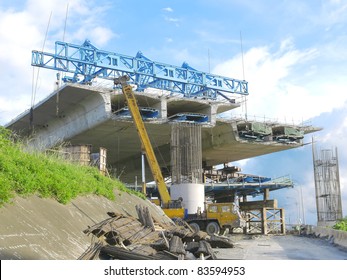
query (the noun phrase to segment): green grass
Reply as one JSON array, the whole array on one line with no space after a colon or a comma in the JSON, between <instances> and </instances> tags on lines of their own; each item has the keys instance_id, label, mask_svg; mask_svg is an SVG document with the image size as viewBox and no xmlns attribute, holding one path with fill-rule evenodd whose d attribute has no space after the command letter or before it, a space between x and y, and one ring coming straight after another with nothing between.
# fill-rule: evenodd
<instances>
[{"instance_id":1,"label":"green grass","mask_svg":"<svg viewBox=\"0 0 347 280\"><path fill-rule=\"evenodd\" d=\"M345 218L337 222L333 227L333 229L345 231L347 231L347 217L345 217Z\"/></svg>"},{"instance_id":2,"label":"green grass","mask_svg":"<svg viewBox=\"0 0 347 280\"><path fill-rule=\"evenodd\" d=\"M65 204L80 195L94 194L104 196L111 200L115 200L114 188L124 192L133 193L143 198L145 197L140 193L131 191L124 186L120 181L103 176L99 172L98 168L78 165L66 162L54 155L48 155L41 153L33 153L25 152L21 143L15 140L11 132L0 126L0 206L5 204L11 202L14 196L19 195L23 196L36 195L46 198L54 198L59 202Z\"/></svg>"}]
</instances>

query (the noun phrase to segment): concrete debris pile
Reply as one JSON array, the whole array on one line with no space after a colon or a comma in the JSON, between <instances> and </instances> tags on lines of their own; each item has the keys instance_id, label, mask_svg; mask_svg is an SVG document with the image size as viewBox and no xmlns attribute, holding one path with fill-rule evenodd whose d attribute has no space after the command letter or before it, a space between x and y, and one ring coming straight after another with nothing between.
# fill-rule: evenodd
<instances>
[{"instance_id":1,"label":"concrete debris pile","mask_svg":"<svg viewBox=\"0 0 347 280\"><path fill-rule=\"evenodd\" d=\"M210 236L206 233L201 231L195 232L182 220L175 224L162 223L153 219L149 212L147 207L135 206L138 214L138 219L127 215L108 212L109 218L85 230L84 234L93 234L97 239L84 253L79 259L83 260L100 259L142 260L154 260L158 259L165 260L176 260L217 259L212 248L233 248L232 242L225 237L215 236Z\"/></svg>"}]
</instances>

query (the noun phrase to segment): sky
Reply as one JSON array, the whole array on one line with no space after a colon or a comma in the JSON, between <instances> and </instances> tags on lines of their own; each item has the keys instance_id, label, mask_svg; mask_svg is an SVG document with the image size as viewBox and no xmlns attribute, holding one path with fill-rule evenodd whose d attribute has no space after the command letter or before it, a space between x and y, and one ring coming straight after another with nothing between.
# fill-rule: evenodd
<instances>
[{"instance_id":1,"label":"sky","mask_svg":"<svg viewBox=\"0 0 347 280\"><path fill-rule=\"evenodd\" d=\"M347 0L251 0L156 0L150 1L126 0L0 0L0 125L5 125L19 114L50 94L54 90L55 71L34 69L31 65L31 50L53 52L55 41L64 41L81 45L87 38L98 48L128 55L135 55L139 51L152 60L177 65L187 62L195 69L229 77L248 81L249 89L247 104L231 112L229 117L247 116L251 119L276 121L298 124L307 124L324 128L319 132L305 136L305 143L309 143L313 135L318 148L338 148L341 186L344 216L347 215L347 153L344 139L347 135ZM245 160L233 164L241 166L244 172L271 177L289 175L296 184L296 188L272 193L279 201L279 206L286 208L287 218L292 222L296 219L305 217L307 223L316 224L316 216L311 144L300 148Z\"/></svg>"}]
</instances>

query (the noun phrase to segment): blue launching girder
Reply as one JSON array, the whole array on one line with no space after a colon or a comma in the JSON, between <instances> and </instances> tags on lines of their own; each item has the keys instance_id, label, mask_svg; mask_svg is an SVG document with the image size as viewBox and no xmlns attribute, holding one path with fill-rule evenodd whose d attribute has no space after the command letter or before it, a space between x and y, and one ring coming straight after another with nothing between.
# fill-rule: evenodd
<instances>
[{"instance_id":1,"label":"blue launching girder","mask_svg":"<svg viewBox=\"0 0 347 280\"><path fill-rule=\"evenodd\" d=\"M140 52L134 57L101 50L98 49L87 40L81 45L77 45L58 41L55 44L55 54L37 51L32 51L32 65L59 71L74 73L73 77L64 77L65 82L88 84L96 77L108 79L112 79L127 74L130 78L130 83L137 84L137 91L142 91L146 88L150 87L180 93L185 97L200 97L210 99L216 99L218 95L225 98L225 93L232 93L248 95L248 83L243 80L239 80L211 74L195 70L186 63L179 67L152 61L146 57Z\"/></svg>"}]
</instances>

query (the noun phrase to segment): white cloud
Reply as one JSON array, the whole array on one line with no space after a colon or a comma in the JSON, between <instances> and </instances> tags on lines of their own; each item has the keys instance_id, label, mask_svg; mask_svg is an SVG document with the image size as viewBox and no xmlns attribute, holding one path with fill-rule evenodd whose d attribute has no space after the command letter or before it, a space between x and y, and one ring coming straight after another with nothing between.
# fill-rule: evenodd
<instances>
[{"instance_id":1,"label":"white cloud","mask_svg":"<svg viewBox=\"0 0 347 280\"><path fill-rule=\"evenodd\" d=\"M320 52L314 48L300 50L295 47L290 39L282 41L278 50L273 51L269 46L252 48L244 54L244 66L245 78L249 84L249 96L247 106L249 116L266 117L288 122L294 120L295 123L315 117L324 112L328 112L335 108L339 107L347 98L345 95L332 95L332 92L347 92L347 84L342 81L342 74L340 76L335 73L330 73L331 76L320 77L319 71L321 66L317 62L320 57ZM216 66L213 72L226 76L242 79L242 58L240 55ZM235 110L233 114L241 114L240 110Z\"/></svg>"},{"instance_id":2,"label":"white cloud","mask_svg":"<svg viewBox=\"0 0 347 280\"><path fill-rule=\"evenodd\" d=\"M165 15L164 17L165 21L170 22L168 23L172 23L174 24L178 27L180 22L182 21L179 18L167 16ZM167 13L173 13L174 10L170 7L165 7L167 8L163 8L162 10Z\"/></svg>"},{"instance_id":3,"label":"white cloud","mask_svg":"<svg viewBox=\"0 0 347 280\"><path fill-rule=\"evenodd\" d=\"M169 17L165 17L165 19L166 21L176 23L180 21L178 18Z\"/></svg>"},{"instance_id":4,"label":"white cloud","mask_svg":"<svg viewBox=\"0 0 347 280\"><path fill-rule=\"evenodd\" d=\"M109 28L101 27L102 26L98 26L94 27L91 27L87 30L86 28L82 27L76 32L75 33L73 37L75 41L76 40L82 42L86 39L90 40L92 44L99 48L99 47L103 46L113 37L117 37L117 35L112 32Z\"/></svg>"},{"instance_id":5,"label":"white cloud","mask_svg":"<svg viewBox=\"0 0 347 280\"><path fill-rule=\"evenodd\" d=\"M329 2L323 3L322 9L322 13L324 16L323 18L326 23L330 24L334 24L342 22L346 22L347 10L347 5L346 1L332 0ZM319 19L322 20L322 17Z\"/></svg>"},{"instance_id":6,"label":"white cloud","mask_svg":"<svg viewBox=\"0 0 347 280\"><path fill-rule=\"evenodd\" d=\"M162 11L169 12L173 12L174 11L171 7L167 7L162 9L164 10Z\"/></svg>"},{"instance_id":7,"label":"white cloud","mask_svg":"<svg viewBox=\"0 0 347 280\"><path fill-rule=\"evenodd\" d=\"M31 54L31 50L41 50L44 44L45 34L48 26L48 35L45 44L45 51L49 52L53 51L55 41L63 39L64 28L67 6L68 1L69 5L67 23L66 42L70 38L74 38L74 43L77 37L82 42L87 38L91 39L94 44L98 46L104 46L112 37L116 36L109 27L104 27L103 17L104 7L100 6L95 8L93 2L83 0L67 1L54 0L50 1L40 0L28 0L24 6L24 10L7 9L5 10L0 7L0 36L1 40L0 49L0 73L2 80L7 82L0 83L0 96L1 100L0 111L0 125L5 124L19 113L29 108L31 105L32 85L36 83L36 78L32 79ZM40 71L36 93L36 101L39 101L49 94L54 89L55 75L52 71ZM39 69L35 69L36 73ZM50 14L51 18L49 23Z\"/></svg>"}]
</instances>

